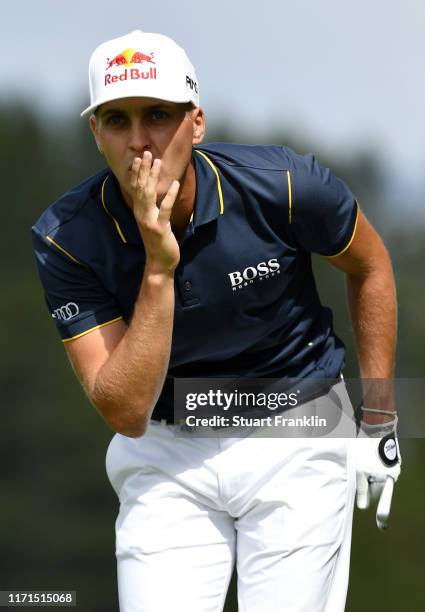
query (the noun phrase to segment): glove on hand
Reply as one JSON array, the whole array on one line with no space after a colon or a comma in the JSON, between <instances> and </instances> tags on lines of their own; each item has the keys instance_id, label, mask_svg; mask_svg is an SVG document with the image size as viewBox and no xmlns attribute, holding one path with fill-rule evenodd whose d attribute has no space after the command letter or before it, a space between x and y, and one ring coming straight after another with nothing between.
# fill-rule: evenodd
<instances>
[{"instance_id":1,"label":"glove on hand","mask_svg":"<svg viewBox=\"0 0 425 612\"><path fill-rule=\"evenodd\" d=\"M357 488L356 496L357 508L366 509L370 504L371 499L379 498L377 513L377 524L380 529L386 528L391 505L392 488L400 473L401 460L398 442L395 430L397 418L390 422L382 425L370 425L362 423L358 436L353 442L353 455L356 472Z\"/></svg>"}]
</instances>

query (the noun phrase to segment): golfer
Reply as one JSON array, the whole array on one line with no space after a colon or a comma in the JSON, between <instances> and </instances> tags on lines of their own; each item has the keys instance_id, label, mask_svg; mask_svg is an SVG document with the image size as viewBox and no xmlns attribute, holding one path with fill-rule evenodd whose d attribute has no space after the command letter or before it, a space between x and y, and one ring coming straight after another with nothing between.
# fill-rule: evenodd
<instances>
[{"instance_id":1,"label":"golfer","mask_svg":"<svg viewBox=\"0 0 425 612\"><path fill-rule=\"evenodd\" d=\"M204 145L205 113L199 104L199 81L185 51L167 36L136 31L98 46L89 65L90 105L83 111L107 167L52 203L33 227L34 249L47 304L79 381L89 398L115 434L107 451L106 470L121 503L116 528L120 612L215 612L222 610L233 567L237 568L239 609L244 612L343 612L348 582L352 514L357 479L359 506L367 506L371 488L398 479L400 462L395 431L397 417L390 393L371 394L364 406L359 440L333 435L262 436L260 426L224 436L224 427L189 427L174 419L174 386L182 379L296 379L302 392L297 407L286 405L280 416L297 409L320 416L337 405L340 416L352 421L353 412L342 377L345 347L333 330L331 310L321 304L311 266L311 253L318 253L346 276L349 305L362 378L389 381L393 374L396 327L396 300L390 259L383 242L363 214L349 188L311 155L300 155L285 146L252 146L218 143Z\"/></svg>"}]
</instances>

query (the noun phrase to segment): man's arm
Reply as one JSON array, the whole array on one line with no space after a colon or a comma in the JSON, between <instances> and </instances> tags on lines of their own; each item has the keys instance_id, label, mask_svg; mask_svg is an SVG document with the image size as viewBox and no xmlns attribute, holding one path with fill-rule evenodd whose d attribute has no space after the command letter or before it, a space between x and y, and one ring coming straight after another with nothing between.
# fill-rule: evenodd
<instances>
[{"instance_id":1,"label":"man's arm","mask_svg":"<svg viewBox=\"0 0 425 612\"><path fill-rule=\"evenodd\" d=\"M397 314L396 295L390 258L381 238L360 212L356 234L346 253L328 260L338 268L346 272L349 304L355 335L361 376L363 380L363 410L361 427L358 436L351 448L356 474L356 494L357 506L361 509L367 508L372 497L379 497L376 515L377 526L381 529L387 528L394 484L400 473L401 460L396 431L395 409L391 381L393 375L397 325Z\"/></svg>"},{"instance_id":2,"label":"man's arm","mask_svg":"<svg viewBox=\"0 0 425 612\"><path fill-rule=\"evenodd\" d=\"M146 153L142 162L136 159L133 165L134 212L144 243L146 254L146 261L143 278L131 321L128 327L121 321L99 329L66 344L67 351L75 371L88 396L107 422L115 431L131 437L137 437L143 434L162 388L168 367L170 355L174 312L174 272L179 260L179 248L170 226L171 211L179 189L179 183L175 180L158 209L156 205L156 189L160 168L160 161L156 159L151 168L151 155Z\"/></svg>"},{"instance_id":3,"label":"man's arm","mask_svg":"<svg viewBox=\"0 0 425 612\"><path fill-rule=\"evenodd\" d=\"M397 308L395 286L390 258L381 238L360 211L355 237L348 250L341 255L334 258L328 258L329 262L346 273L349 306L355 335L361 379L374 379L365 398L365 403L368 407L394 411L391 382L394 368L397 326ZM366 412L362 415L364 422L374 424L391 420L392 416Z\"/></svg>"}]
</instances>

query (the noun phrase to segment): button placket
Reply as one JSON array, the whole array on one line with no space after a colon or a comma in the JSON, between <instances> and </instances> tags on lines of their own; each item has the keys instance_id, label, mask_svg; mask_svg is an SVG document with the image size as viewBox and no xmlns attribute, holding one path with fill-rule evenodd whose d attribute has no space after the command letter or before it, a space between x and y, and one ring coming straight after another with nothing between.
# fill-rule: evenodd
<instances>
[{"instance_id":1,"label":"button placket","mask_svg":"<svg viewBox=\"0 0 425 612\"><path fill-rule=\"evenodd\" d=\"M200 304L199 296L196 290L196 286L190 273L190 272L184 264L184 257L180 264L176 278L176 283L178 287L178 292L182 306L184 307L193 307Z\"/></svg>"}]
</instances>

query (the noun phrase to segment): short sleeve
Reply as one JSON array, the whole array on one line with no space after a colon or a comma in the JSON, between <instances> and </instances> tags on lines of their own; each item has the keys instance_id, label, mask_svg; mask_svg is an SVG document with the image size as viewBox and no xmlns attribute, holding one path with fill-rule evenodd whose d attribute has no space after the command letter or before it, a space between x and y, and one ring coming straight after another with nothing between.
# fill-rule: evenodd
<instances>
[{"instance_id":1,"label":"short sleeve","mask_svg":"<svg viewBox=\"0 0 425 612\"><path fill-rule=\"evenodd\" d=\"M64 342L77 338L93 330L114 322L123 318L114 297L104 288L90 268L64 249L52 239L41 235L37 228L33 227L32 232L33 245L38 272L44 291L45 299L49 310L61 337Z\"/></svg>"},{"instance_id":2,"label":"short sleeve","mask_svg":"<svg viewBox=\"0 0 425 612\"><path fill-rule=\"evenodd\" d=\"M291 224L297 243L306 251L319 254L328 257L332 257L340 254L348 248L355 234L358 212L358 205L354 196L344 182L332 174L328 168L321 167L312 155L306 155L290 172L290 186L292 199Z\"/></svg>"}]
</instances>

